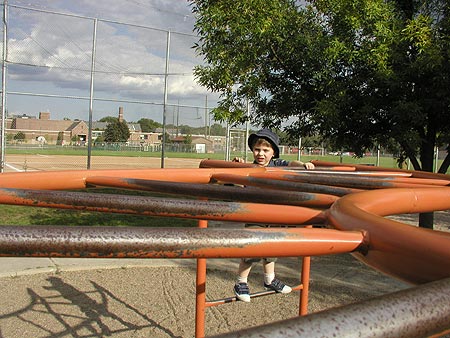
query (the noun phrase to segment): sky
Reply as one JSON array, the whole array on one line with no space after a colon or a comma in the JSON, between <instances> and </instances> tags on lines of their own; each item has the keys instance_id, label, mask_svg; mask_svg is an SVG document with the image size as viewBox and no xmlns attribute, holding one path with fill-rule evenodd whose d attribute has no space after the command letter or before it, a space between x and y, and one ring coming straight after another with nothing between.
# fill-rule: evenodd
<instances>
[{"instance_id":1,"label":"sky","mask_svg":"<svg viewBox=\"0 0 450 338\"><path fill-rule=\"evenodd\" d=\"M193 30L195 19L186 0L99 0L93 1L45 0L8 0L8 34L7 107L9 114L25 114L35 116L41 111L50 111L52 119L88 119L90 107L88 98L90 93L94 24L94 18L98 19L96 29L94 92L92 111L94 121L106 116L117 116L120 105L124 108L125 119L132 123L141 118L149 118L162 123L165 86L166 58L168 35L170 30L169 67L167 79L167 99L166 122L196 126L214 123L208 113L217 103L218 94L209 92L194 80L193 67L203 62L192 47L197 40ZM31 97L20 93L35 93ZM57 94L66 98L55 98Z\"/></svg>"}]
</instances>

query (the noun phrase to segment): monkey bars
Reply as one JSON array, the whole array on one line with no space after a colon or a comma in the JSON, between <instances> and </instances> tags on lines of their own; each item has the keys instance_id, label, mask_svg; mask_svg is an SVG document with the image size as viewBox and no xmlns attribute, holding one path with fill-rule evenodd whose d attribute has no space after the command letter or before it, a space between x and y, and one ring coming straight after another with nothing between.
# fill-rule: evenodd
<instances>
[{"instance_id":1,"label":"monkey bars","mask_svg":"<svg viewBox=\"0 0 450 338\"><path fill-rule=\"evenodd\" d=\"M446 175L364 166L354 166L315 161L317 169L312 171L289 167L260 168L252 165L219 161L203 160L199 169L94 170L16 173L4 173L0 175L0 204L137 214L155 216L199 219L199 228L41 227L36 226L24 227L0 226L0 256L114 257L163 258L197 258L197 309L200 319L196 321L196 337L204 336L204 308L216 304L207 302L203 287L206 282L206 258L268 257L312 256L349 252L366 264L383 272L413 284L425 284L450 278L450 233L420 228L386 219L388 215L450 210L450 177ZM278 224L294 226L257 230L207 228L207 220ZM157 197L85 192L84 189L102 187L163 193L165 197ZM304 273L309 280L309 261L304 261ZM306 314L305 303L300 303L300 314ZM450 312L449 314L443 328L450 329ZM430 288L436 297L440 291Z\"/></svg>"}]
</instances>

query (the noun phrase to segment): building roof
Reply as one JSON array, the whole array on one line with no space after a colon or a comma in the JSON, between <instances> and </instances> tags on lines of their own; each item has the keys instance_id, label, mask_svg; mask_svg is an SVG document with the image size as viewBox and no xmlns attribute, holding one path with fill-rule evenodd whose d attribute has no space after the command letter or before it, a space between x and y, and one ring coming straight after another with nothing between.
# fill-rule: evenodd
<instances>
[{"instance_id":1,"label":"building roof","mask_svg":"<svg viewBox=\"0 0 450 338\"><path fill-rule=\"evenodd\" d=\"M12 129L16 129L32 131L45 132L50 132L69 131L76 127L80 123L85 123L82 121L58 120L51 120L29 119L17 118L13 120L11 127Z\"/></svg>"}]
</instances>

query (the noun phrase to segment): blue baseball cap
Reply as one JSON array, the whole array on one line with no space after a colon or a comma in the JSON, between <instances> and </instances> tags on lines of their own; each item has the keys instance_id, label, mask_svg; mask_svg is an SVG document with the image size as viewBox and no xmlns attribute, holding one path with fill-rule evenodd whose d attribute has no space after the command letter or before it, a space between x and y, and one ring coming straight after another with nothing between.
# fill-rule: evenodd
<instances>
[{"instance_id":1,"label":"blue baseball cap","mask_svg":"<svg viewBox=\"0 0 450 338\"><path fill-rule=\"evenodd\" d=\"M250 135L248 139L248 145L251 150L253 150L253 147L256 142L257 138L262 138L266 140L271 144L274 151L274 158L278 158L279 156L279 137L269 129L263 129L259 131Z\"/></svg>"}]
</instances>

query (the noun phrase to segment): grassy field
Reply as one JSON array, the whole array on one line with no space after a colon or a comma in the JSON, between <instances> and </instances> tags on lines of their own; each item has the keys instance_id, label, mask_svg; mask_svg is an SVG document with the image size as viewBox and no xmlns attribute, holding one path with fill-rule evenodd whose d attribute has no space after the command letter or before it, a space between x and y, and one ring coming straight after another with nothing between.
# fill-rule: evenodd
<instances>
[{"instance_id":1,"label":"grassy field","mask_svg":"<svg viewBox=\"0 0 450 338\"><path fill-rule=\"evenodd\" d=\"M153 217L142 215L111 213L70 210L26 206L4 205L0 205L0 225L54 225L77 226L127 226L160 227L192 227L197 226L197 221L192 219L186 219L166 217ZM94 192L130 194L130 191L125 191L109 189L96 189ZM133 192L132 194L141 196L158 197L165 197L160 194L153 194L142 192Z\"/></svg>"},{"instance_id":2,"label":"grassy field","mask_svg":"<svg viewBox=\"0 0 450 338\"><path fill-rule=\"evenodd\" d=\"M95 212L81 212L79 211L19 206L0 205L0 225L54 225L77 226L121 226L166 227L193 227L197 225L197 221L189 219L181 219L157 217L153 217L137 215L118 214Z\"/></svg>"}]
</instances>

